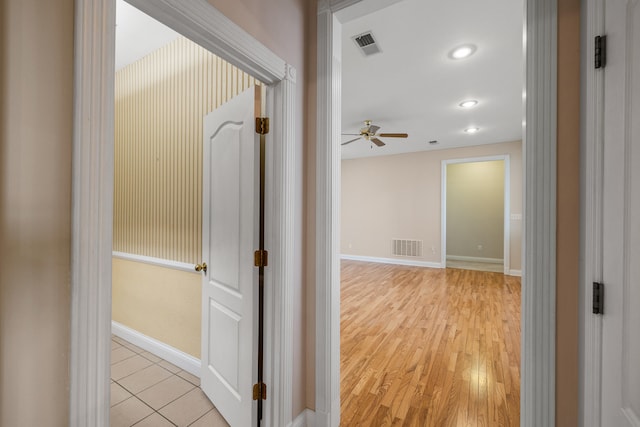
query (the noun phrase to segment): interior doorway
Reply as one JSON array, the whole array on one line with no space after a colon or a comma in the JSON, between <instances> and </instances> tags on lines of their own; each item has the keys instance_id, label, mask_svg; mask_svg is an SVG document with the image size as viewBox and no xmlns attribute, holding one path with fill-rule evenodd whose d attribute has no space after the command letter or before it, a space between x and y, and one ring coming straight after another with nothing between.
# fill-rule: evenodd
<instances>
[{"instance_id":1,"label":"interior doorway","mask_svg":"<svg viewBox=\"0 0 640 427\"><path fill-rule=\"evenodd\" d=\"M512 222L515 229L516 247L520 246L521 226L521 204L515 203L515 214L511 215L511 164L509 155L489 157L448 160L442 162L442 262L444 266L450 267L519 275L521 260L517 259L518 270L511 270L511 252ZM515 191L520 202L521 196L520 186L516 186Z\"/></svg>"},{"instance_id":2,"label":"interior doorway","mask_svg":"<svg viewBox=\"0 0 640 427\"><path fill-rule=\"evenodd\" d=\"M535 227L525 228L524 258L531 267L527 271L527 278L539 284L546 291L523 292L523 316L529 319L523 330L522 339L524 352L522 361L523 391L522 425L553 424L554 404L553 394L554 384L547 375L535 374L553 372L555 330L542 313L552 307L555 290L555 278L544 265L555 263L552 256L555 242L553 224L554 202L552 187L541 184L549 179L548 169L555 167L555 134L556 94L555 85L537 87L534 82L543 77L549 81L556 81L556 70L549 66L555 56L556 36L553 29L556 21L556 5L526 5L527 58L526 93L527 112L524 147L527 153L525 217L536 223ZM334 144L340 137L340 93L336 90L340 85L341 49L336 41L340 39L343 26L338 11L357 2L347 0L319 10L318 31L320 45L328 48L326 52L321 49L318 68L320 74L330 77L320 86L318 124L318 205L329 208L329 221L320 224L317 233L319 237L316 254L316 264L323 267L315 274L318 285L316 296L316 415L321 423L337 424L340 418L339 409L339 344L336 320L339 316L338 254L326 249L339 247L339 233L337 229L336 194L324 190L335 189L339 178L339 156ZM534 351L538 354L543 353L548 356L534 359L530 357ZM541 17L550 10L552 20ZM535 140L537 145L527 145L526 140ZM550 179L555 186L555 174ZM548 408L541 412L535 408Z\"/></svg>"},{"instance_id":3,"label":"interior doorway","mask_svg":"<svg viewBox=\"0 0 640 427\"><path fill-rule=\"evenodd\" d=\"M108 354L111 343L111 271L113 157L113 48L115 36L115 4L113 0L105 0L98 3L79 1L76 6L78 13L76 39L76 91L74 185L74 252L72 300L71 397L71 418L73 426L106 425L109 417L109 377ZM267 242L274 258L270 279L280 284L277 291L271 288L266 291L265 321L275 327L265 333L265 342L269 343L265 358L265 378L275 387L265 411L265 417L277 425L290 423L292 384L284 379L292 364L291 323L292 314L293 248L287 243L293 238L294 188L287 183L295 181L295 156L294 131L295 69L277 56L210 5L191 3L177 5L169 1L131 0L133 5L216 54L267 84L267 98L274 100L266 107L274 130L278 133L279 144L268 145L271 149L266 155L271 173L266 174L267 183L281 196L267 206L267 228L274 230L274 237Z\"/></svg>"}]
</instances>

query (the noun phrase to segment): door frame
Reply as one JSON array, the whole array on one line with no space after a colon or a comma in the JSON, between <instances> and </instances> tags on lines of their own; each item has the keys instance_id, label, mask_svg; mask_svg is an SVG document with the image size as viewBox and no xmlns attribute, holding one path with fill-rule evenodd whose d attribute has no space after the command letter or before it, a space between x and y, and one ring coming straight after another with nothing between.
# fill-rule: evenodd
<instances>
[{"instance_id":1,"label":"door frame","mask_svg":"<svg viewBox=\"0 0 640 427\"><path fill-rule=\"evenodd\" d=\"M522 299L521 427L555 426L556 330L556 194L557 188L556 165L557 127L557 0L525 0L524 26L526 34L525 89L525 133L523 138L525 175L524 213ZM318 85L316 173L316 284L315 397L316 425L338 427L340 418L340 330L340 278L339 247L341 94L341 24L335 13L361 0L325 0L318 3Z\"/></svg>"},{"instance_id":2,"label":"door frame","mask_svg":"<svg viewBox=\"0 0 640 427\"><path fill-rule=\"evenodd\" d=\"M490 161L504 161L504 178L503 214L504 218L503 223L503 274L511 274L510 265L510 214L511 210L510 205L511 200L510 195L511 186L510 179L510 154L500 155L454 159L441 160L441 266L445 269L446 263L447 211L447 166L451 164L472 163Z\"/></svg>"},{"instance_id":3,"label":"door frame","mask_svg":"<svg viewBox=\"0 0 640 427\"><path fill-rule=\"evenodd\" d=\"M70 400L70 427L92 426L109 427L111 307L111 281L113 194L115 0L75 0L74 108L71 297ZM296 70L205 1L155 0L126 0L131 4L261 81L267 85L267 111L271 118L273 132L268 137L266 190L281 197L270 197L266 207L266 245L273 259L265 278L270 284L265 291L265 380L269 383L270 397L265 406L265 425L281 426L290 424L292 417L293 302L295 193L294 188L296 166L295 119Z\"/></svg>"},{"instance_id":4,"label":"door frame","mask_svg":"<svg viewBox=\"0 0 640 427\"><path fill-rule=\"evenodd\" d=\"M581 32L581 66L583 78L581 88L582 105L581 118L581 196L581 213L580 300L580 340L579 425L586 427L599 427L603 424L601 418L602 366L602 316L592 314L592 282L602 282L603 276L603 223L604 133L604 72L594 68L594 51L592 43L595 36L605 34L605 0L587 0L582 3Z\"/></svg>"}]
</instances>

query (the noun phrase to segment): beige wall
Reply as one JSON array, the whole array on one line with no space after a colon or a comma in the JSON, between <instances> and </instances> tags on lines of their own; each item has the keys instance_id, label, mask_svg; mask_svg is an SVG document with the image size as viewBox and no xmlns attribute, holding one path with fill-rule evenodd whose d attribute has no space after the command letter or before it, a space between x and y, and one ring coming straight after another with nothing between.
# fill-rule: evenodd
<instances>
[{"instance_id":1,"label":"beige wall","mask_svg":"<svg viewBox=\"0 0 640 427\"><path fill-rule=\"evenodd\" d=\"M112 275L113 293L112 319L133 329L196 357L200 358L201 304L201 274L185 272L132 261L114 258Z\"/></svg>"},{"instance_id":2,"label":"beige wall","mask_svg":"<svg viewBox=\"0 0 640 427\"><path fill-rule=\"evenodd\" d=\"M504 197L505 181L504 176L505 164L503 160L491 161L447 164L446 182L446 255L479 258L488 258L502 261L504 254Z\"/></svg>"},{"instance_id":3,"label":"beige wall","mask_svg":"<svg viewBox=\"0 0 640 427\"><path fill-rule=\"evenodd\" d=\"M68 426L68 411L70 324L71 160L73 120L73 1L2 0L0 4L0 335L0 426Z\"/></svg>"},{"instance_id":4,"label":"beige wall","mask_svg":"<svg viewBox=\"0 0 640 427\"><path fill-rule=\"evenodd\" d=\"M391 238L402 238L423 240L423 257L415 260L437 263L441 262L441 164L442 160L509 154L511 161L511 213L522 213L522 181L521 142L514 142L455 149L347 160L342 161L341 240L342 254L387 258L391 257ZM512 231L510 243L511 269L521 269L521 221L510 221Z\"/></svg>"},{"instance_id":5,"label":"beige wall","mask_svg":"<svg viewBox=\"0 0 640 427\"><path fill-rule=\"evenodd\" d=\"M558 74L557 185L557 207L556 278L557 282L556 303L558 308L556 314L556 425L564 427L578 426L579 390L579 340L580 228L580 92L580 0L558 0Z\"/></svg>"}]
</instances>

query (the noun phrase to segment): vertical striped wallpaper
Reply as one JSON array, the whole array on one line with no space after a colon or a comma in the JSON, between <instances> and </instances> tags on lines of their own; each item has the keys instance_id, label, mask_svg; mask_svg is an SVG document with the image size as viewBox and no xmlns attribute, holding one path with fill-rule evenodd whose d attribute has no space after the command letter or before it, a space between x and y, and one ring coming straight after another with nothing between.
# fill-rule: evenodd
<instances>
[{"instance_id":1,"label":"vertical striped wallpaper","mask_svg":"<svg viewBox=\"0 0 640 427\"><path fill-rule=\"evenodd\" d=\"M117 72L115 84L114 235L113 250L117 251L189 263L201 262L202 198L202 120L204 115L252 85L259 84L255 79L185 38L180 38Z\"/></svg>"}]
</instances>

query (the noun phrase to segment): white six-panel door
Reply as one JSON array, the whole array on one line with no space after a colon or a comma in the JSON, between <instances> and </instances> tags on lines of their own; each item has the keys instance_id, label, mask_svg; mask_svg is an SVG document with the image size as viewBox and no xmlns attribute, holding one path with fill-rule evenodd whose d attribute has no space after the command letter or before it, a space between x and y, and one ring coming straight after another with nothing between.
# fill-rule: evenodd
<instances>
[{"instance_id":1,"label":"white six-panel door","mask_svg":"<svg viewBox=\"0 0 640 427\"><path fill-rule=\"evenodd\" d=\"M254 291L257 287L257 270L253 265L253 252L257 248L258 224L258 187L259 148L254 119L259 113L259 88L252 87L204 117L203 166L203 260L208 267L202 281L202 367L201 388L232 427L254 426L256 416L252 396L252 387L256 374L254 312L255 304Z\"/></svg>"},{"instance_id":2,"label":"white six-panel door","mask_svg":"<svg viewBox=\"0 0 640 427\"><path fill-rule=\"evenodd\" d=\"M603 280L605 288L603 324L602 373L602 419L600 425L613 427L640 426L640 2L636 0L606 0L605 21L608 48L605 72L604 103L603 261Z\"/></svg>"}]
</instances>

